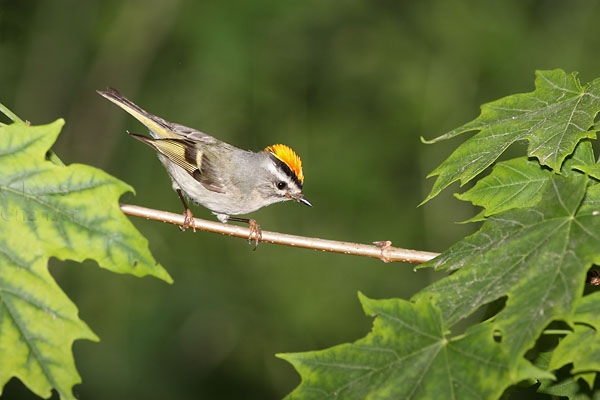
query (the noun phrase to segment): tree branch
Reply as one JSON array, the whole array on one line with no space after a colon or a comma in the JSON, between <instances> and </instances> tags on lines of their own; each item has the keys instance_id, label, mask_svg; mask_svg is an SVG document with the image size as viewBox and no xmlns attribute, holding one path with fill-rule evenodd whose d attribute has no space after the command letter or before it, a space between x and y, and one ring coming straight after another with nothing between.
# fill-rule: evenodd
<instances>
[{"instance_id":1,"label":"tree branch","mask_svg":"<svg viewBox=\"0 0 600 400\"><path fill-rule=\"evenodd\" d=\"M413 250L392 247L390 242L373 242L377 245L370 245L313 238L266 231L263 230L261 241L270 243L324 251L376 258L386 262L422 263L436 257L438 253ZM120 204L123 213L129 215L173 224L181 226L185 223L183 215L127 204ZM248 239L250 234L250 229L245 227L200 219L194 217L195 229Z\"/></svg>"}]
</instances>

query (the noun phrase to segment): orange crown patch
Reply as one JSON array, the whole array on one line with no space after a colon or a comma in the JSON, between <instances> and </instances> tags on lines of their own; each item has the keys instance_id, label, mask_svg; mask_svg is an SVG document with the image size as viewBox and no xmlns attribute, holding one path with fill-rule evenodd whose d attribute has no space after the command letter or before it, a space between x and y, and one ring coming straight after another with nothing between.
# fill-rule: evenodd
<instances>
[{"instance_id":1,"label":"orange crown patch","mask_svg":"<svg viewBox=\"0 0 600 400\"><path fill-rule=\"evenodd\" d=\"M296 176L302 185L304 179L301 160L291 148L285 145L281 144L276 144L265 148L265 151L271 154L288 166Z\"/></svg>"}]
</instances>

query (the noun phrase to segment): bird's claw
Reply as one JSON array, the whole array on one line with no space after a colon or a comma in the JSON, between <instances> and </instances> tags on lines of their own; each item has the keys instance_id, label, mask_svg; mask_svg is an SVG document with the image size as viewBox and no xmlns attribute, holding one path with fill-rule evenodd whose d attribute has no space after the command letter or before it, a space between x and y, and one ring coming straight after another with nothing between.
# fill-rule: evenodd
<instances>
[{"instance_id":1,"label":"bird's claw","mask_svg":"<svg viewBox=\"0 0 600 400\"><path fill-rule=\"evenodd\" d=\"M193 215L190 209L188 208L187 207L184 213L184 222L182 226L180 226L180 230L183 231L191 227L193 230L193 232L196 232L195 223Z\"/></svg>"},{"instance_id":2,"label":"bird's claw","mask_svg":"<svg viewBox=\"0 0 600 400\"><path fill-rule=\"evenodd\" d=\"M255 242L254 251L257 249L258 244L262 239L262 232L259 225L255 220L251 219L247 222L249 223L250 233L248 239L249 243L250 242L254 239Z\"/></svg>"}]
</instances>

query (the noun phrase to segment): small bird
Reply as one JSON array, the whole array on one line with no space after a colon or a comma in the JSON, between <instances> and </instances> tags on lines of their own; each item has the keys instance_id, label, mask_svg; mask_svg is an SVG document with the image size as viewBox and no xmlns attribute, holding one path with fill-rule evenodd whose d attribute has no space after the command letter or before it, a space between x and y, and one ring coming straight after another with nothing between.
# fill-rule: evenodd
<instances>
[{"instance_id":1,"label":"small bird","mask_svg":"<svg viewBox=\"0 0 600 400\"><path fill-rule=\"evenodd\" d=\"M129 133L133 137L152 147L157 153L172 180L172 186L181 200L185 209L182 230L192 227L195 231L193 215L183 196L207 208L223 223L230 221L250 223L250 241L254 235L256 249L262 235L258 224L252 219L239 218L231 216L250 213L270 204L290 200L312 206L302 193L304 179L301 160L291 148L281 143L266 147L262 152L253 152L240 149L197 130L176 123L172 123L145 111L110 87L105 91L96 92L116 104L134 117L147 127L152 138Z\"/></svg>"}]
</instances>

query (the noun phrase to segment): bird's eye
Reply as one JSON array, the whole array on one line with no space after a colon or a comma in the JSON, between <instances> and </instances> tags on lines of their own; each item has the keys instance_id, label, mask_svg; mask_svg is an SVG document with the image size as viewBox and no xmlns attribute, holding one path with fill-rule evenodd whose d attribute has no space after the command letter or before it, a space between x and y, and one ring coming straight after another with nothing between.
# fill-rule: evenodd
<instances>
[{"instance_id":1,"label":"bird's eye","mask_svg":"<svg viewBox=\"0 0 600 400\"><path fill-rule=\"evenodd\" d=\"M279 181L276 185L279 190L282 190L286 188L287 186L286 182L282 181Z\"/></svg>"}]
</instances>

